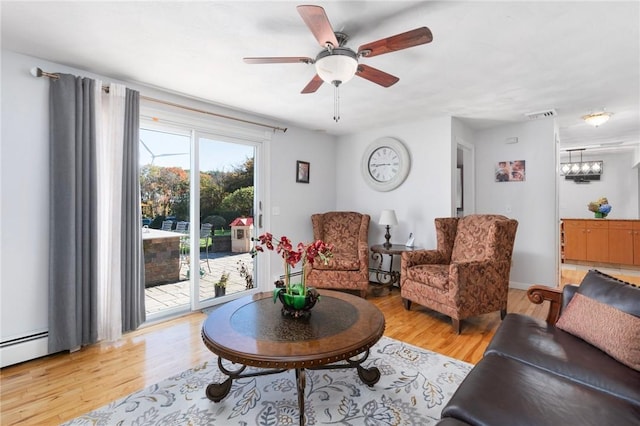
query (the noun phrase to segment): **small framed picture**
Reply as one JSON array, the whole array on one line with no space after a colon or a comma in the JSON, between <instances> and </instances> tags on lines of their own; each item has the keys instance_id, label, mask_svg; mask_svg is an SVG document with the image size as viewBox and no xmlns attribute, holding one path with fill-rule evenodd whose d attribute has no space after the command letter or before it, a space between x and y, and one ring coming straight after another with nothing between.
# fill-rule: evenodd
<instances>
[{"instance_id":1,"label":"small framed picture","mask_svg":"<svg viewBox=\"0 0 640 426\"><path fill-rule=\"evenodd\" d=\"M303 161L296 161L296 182L301 183L309 183L310 171L310 163Z\"/></svg>"},{"instance_id":2,"label":"small framed picture","mask_svg":"<svg viewBox=\"0 0 640 426\"><path fill-rule=\"evenodd\" d=\"M498 162L495 168L495 182L519 182L525 181L525 160L516 160L514 161L502 161Z\"/></svg>"}]
</instances>

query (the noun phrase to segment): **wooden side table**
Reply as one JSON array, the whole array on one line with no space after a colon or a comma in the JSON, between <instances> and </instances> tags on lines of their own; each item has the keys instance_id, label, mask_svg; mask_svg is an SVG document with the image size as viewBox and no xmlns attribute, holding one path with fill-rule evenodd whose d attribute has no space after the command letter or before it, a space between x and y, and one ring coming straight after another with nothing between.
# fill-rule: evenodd
<instances>
[{"instance_id":1,"label":"wooden side table","mask_svg":"<svg viewBox=\"0 0 640 426\"><path fill-rule=\"evenodd\" d=\"M372 260L377 261L377 267L373 270L380 287L385 288L389 288L389 292L396 284L400 285L400 271L393 271L393 257L397 255L401 256L403 252L410 252L422 249L421 248L413 247L408 247L404 245L391 245L390 247L386 247L382 244L370 246ZM383 264L383 255L388 255L390 258L389 270L385 270L382 268Z\"/></svg>"}]
</instances>

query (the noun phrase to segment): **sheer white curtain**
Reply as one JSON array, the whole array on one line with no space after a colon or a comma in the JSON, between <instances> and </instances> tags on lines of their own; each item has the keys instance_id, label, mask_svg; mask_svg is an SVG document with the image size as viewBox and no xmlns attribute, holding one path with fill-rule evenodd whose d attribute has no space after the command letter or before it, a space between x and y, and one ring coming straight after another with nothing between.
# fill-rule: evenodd
<instances>
[{"instance_id":1,"label":"sheer white curtain","mask_svg":"<svg viewBox=\"0 0 640 426\"><path fill-rule=\"evenodd\" d=\"M98 340L114 341L122 336L121 271L122 222L122 197L123 151L126 86L111 83L106 93L102 93L97 113L98 120L97 143L97 195L98 287ZM102 82L98 82L98 87L102 86Z\"/></svg>"}]
</instances>

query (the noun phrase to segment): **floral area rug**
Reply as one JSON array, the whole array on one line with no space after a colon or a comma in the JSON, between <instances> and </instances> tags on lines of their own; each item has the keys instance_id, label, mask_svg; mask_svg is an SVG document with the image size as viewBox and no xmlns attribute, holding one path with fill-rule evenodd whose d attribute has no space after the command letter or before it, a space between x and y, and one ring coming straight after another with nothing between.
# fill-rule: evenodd
<instances>
[{"instance_id":1,"label":"floral area rug","mask_svg":"<svg viewBox=\"0 0 640 426\"><path fill-rule=\"evenodd\" d=\"M305 409L306 425L427 425L437 423L441 411L470 369L472 365L389 338L384 337L370 349L369 357L362 365L366 367L378 366L382 377L372 388L361 383L355 368L328 370L306 370ZM230 394L220 403L211 402L205 395L206 386L212 382L223 382L227 377L218 370L216 356L212 354L212 360L70 421L64 425L252 425L267 426L299 424L299 418L295 372L292 370L276 374L234 380Z\"/></svg>"}]
</instances>

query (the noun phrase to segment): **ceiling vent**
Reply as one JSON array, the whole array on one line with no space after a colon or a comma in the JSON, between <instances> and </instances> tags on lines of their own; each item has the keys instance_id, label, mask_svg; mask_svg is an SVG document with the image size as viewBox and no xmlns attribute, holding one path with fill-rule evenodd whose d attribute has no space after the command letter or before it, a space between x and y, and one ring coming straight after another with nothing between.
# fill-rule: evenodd
<instances>
[{"instance_id":1,"label":"ceiling vent","mask_svg":"<svg viewBox=\"0 0 640 426\"><path fill-rule=\"evenodd\" d=\"M557 116L557 113L554 108L549 110L541 111L537 112L527 113L523 114L530 120L534 120L546 118L555 117Z\"/></svg>"}]
</instances>

